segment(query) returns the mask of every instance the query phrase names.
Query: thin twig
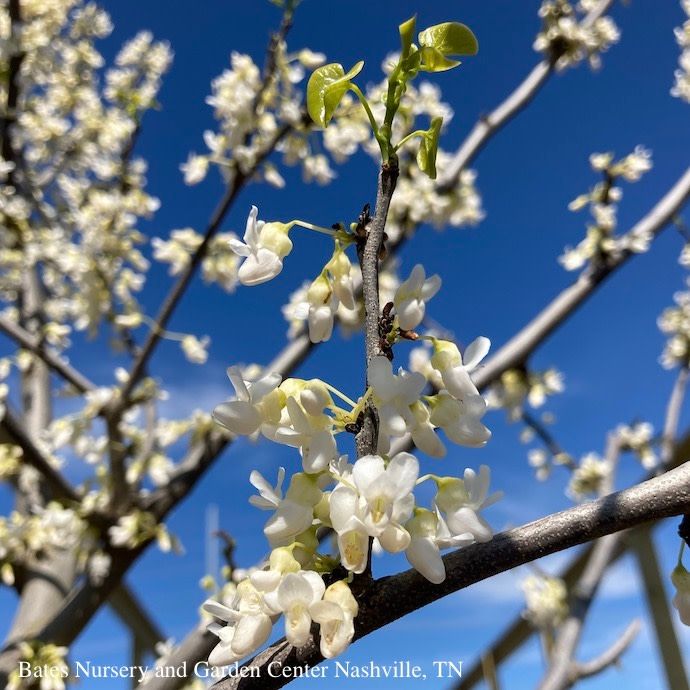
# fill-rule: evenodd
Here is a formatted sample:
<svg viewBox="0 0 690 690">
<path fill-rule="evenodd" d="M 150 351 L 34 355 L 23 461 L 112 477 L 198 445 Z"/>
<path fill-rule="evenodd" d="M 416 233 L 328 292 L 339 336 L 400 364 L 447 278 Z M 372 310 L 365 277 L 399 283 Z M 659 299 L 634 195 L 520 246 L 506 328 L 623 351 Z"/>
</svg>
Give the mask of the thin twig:
<svg viewBox="0 0 690 690">
<path fill-rule="evenodd" d="M 618 664 L 622 656 L 635 639 L 641 628 L 641 624 L 639 619 L 634 619 L 622 634 L 610 647 L 597 657 L 587 662 L 580 662 L 576 664 L 573 669 L 573 675 L 576 680 L 584 679 L 598 674 L 610 667 Z"/>
<path fill-rule="evenodd" d="M 555 56 L 551 56 L 537 64 L 523 81 L 503 102 L 487 115 L 479 119 L 452 160 L 438 183 L 439 191 L 449 191 L 457 185 L 461 173 L 484 147 L 490 138 L 506 125 L 509 121 L 530 103 L 555 69 Z M 582 20 L 582 26 L 589 26 L 608 11 L 614 0 L 601 0 Z"/>
</svg>

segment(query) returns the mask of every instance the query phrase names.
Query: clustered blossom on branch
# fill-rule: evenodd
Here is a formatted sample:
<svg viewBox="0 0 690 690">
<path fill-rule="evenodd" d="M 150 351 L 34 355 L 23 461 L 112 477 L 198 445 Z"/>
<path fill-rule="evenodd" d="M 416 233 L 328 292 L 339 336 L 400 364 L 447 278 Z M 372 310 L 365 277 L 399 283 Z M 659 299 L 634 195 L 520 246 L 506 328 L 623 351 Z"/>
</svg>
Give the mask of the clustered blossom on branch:
<svg viewBox="0 0 690 690">
<path fill-rule="evenodd" d="M 294 474 L 284 492 L 285 472 L 281 467 L 275 487 L 254 470 L 250 479 L 260 494 L 251 500 L 257 507 L 273 512 L 263 529 L 273 549 L 268 570 L 256 571 L 239 584 L 231 608 L 212 602 L 205 608 L 227 624 L 211 628 L 222 640 L 211 657 L 211 663 L 226 664 L 241 658 L 265 642 L 277 617 L 284 613 L 288 640 L 298 646 L 305 643 L 311 619 L 321 625 L 321 652 L 328 658 L 342 652 L 352 638 L 357 606 L 345 580 L 337 580 L 326 589 L 322 577 L 341 567 L 343 573 L 361 574 L 367 566 L 369 540 L 374 537 L 383 550 L 393 553 L 405 552 L 411 564 L 433 583 L 446 578 L 439 550 L 490 539 L 492 532 L 480 513 L 498 498 L 498 494 L 488 495 L 489 471 L 484 465 L 479 475 L 467 469 L 463 479 L 432 474 L 419 478 L 419 461 L 410 453 L 367 455 L 351 463 L 337 452 L 336 436 L 355 424 L 367 399 L 375 402 L 381 424 L 380 447 L 388 447 L 390 437 L 411 433 L 423 451 L 437 456 L 445 452 L 434 428 L 442 428 L 448 438 L 463 445 L 482 446 L 490 436 L 480 420 L 485 407 L 454 344 L 437 341 L 434 365 L 454 392 L 443 390 L 433 396 L 424 396 L 425 377 L 401 370 L 395 375 L 386 357 L 373 358 L 369 372 L 370 388 L 361 399 L 344 407 L 337 406 L 331 394 L 350 400 L 320 380 L 281 379 L 274 373 L 249 383 L 235 369 L 228 370 L 238 397 L 215 408 L 214 418 L 234 434 L 262 435 L 278 443 L 292 446 L 300 450 L 303 471 Z M 318 532 L 328 527 L 337 533 L 338 555 L 335 559 L 318 552 Z M 417 506 L 413 488 L 428 479 L 438 487 L 430 509 Z"/>
<path fill-rule="evenodd" d="M 549 60 L 553 60 L 559 70 L 575 65 L 583 60 L 588 60 L 592 68 L 598 68 L 601 62 L 600 55 L 619 40 L 620 34 L 618 28 L 612 18 L 607 16 L 599 17 L 593 22 L 584 22 L 586 14 L 594 9 L 599 0 L 582 0 L 575 5 L 567 0 L 544 0 L 539 11 L 543 26 L 534 43 L 534 50 L 545 53 Z"/>
<path fill-rule="evenodd" d="M 593 220 L 587 227 L 586 237 L 575 248 L 567 247 L 559 260 L 566 270 L 577 270 L 589 263 L 595 268 L 606 263 L 609 256 L 615 256 L 623 252 L 643 253 L 649 249 L 652 237 L 642 233 L 615 235 L 617 220 L 616 216 L 618 203 L 622 197 L 622 189 L 615 185 L 617 181 L 637 182 L 652 167 L 651 152 L 639 145 L 632 153 L 616 161 L 612 152 L 591 154 L 590 159 L 592 169 L 601 173 L 603 179 L 586 194 L 580 195 L 569 204 L 570 211 L 577 211 L 588 206 Z"/>
<path fill-rule="evenodd" d="M 29 663 L 31 668 L 50 669 L 50 672 L 44 674 L 39 681 L 40 690 L 64 690 L 70 675 L 67 660 L 68 648 L 38 641 L 31 642 L 20 642 L 19 647 L 19 661 Z M 20 666 L 10 673 L 6 690 L 22 690 L 26 687 L 26 679 L 20 671 Z"/>
<path fill-rule="evenodd" d="M 283 615 L 287 640 L 297 648 L 307 643 L 312 623 L 319 624 L 321 653 L 328 659 L 341 653 L 351 642 L 359 606 L 349 584 L 369 569 L 372 547 L 391 553 L 405 553 L 410 563 L 433 584 L 446 579 L 441 550 L 490 540 L 493 532 L 481 513 L 501 496 L 489 493 L 490 470 L 483 465 L 478 474 L 467 468 L 462 478 L 420 473 L 420 461 L 408 452 L 391 453 L 392 440 L 409 434 L 420 451 L 437 458 L 446 454 L 439 430 L 452 442 L 471 447 L 485 446 L 491 434 L 481 421 L 487 407 L 470 376 L 489 350 L 489 339 L 477 338 L 462 354 L 454 342 L 414 332 L 426 316 L 427 303 L 441 287 L 441 280 L 417 265 L 378 315 L 379 353 L 368 360 L 366 392 L 355 401 L 324 380 L 287 378 L 267 371 L 248 381 L 237 367 L 227 370 L 237 396 L 213 410 L 216 421 L 233 434 L 264 438 L 299 449 L 302 470 L 293 474 L 285 488 L 286 472 L 280 467 L 275 487 L 256 470 L 249 477 L 258 494 L 250 500 L 255 507 L 272 512 L 263 529 L 272 549 L 267 567 L 254 571 L 238 584 L 229 606 L 211 598 L 203 607 L 218 620 L 209 627 L 221 640 L 210 655 L 211 664 L 229 664 L 251 653 L 267 640 L 275 623 Z M 347 73 L 335 63 L 316 70 L 308 82 L 309 115 L 324 128 L 329 123 L 348 89 L 356 94 L 362 104 L 383 160 L 390 162 L 411 138 L 420 138 L 416 162 L 429 178 L 435 177 L 435 159 L 441 120 L 432 121 L 431 129 L 408 134 L 392 125 L 408 82 L 420 71 L 444 71 L 458 64 L 448 56 L 476 52 L 476 40 L 464 25 L 446 23 L 419 33 L 420 47 L 412 43 L 414 19 L 400 26 L 402 52 L 390 70 L 387 101 L 372 105 L 352 80 L 362 68 L 360 62 Z M 330 338 L 338 306 L 355 309 L 353 274 L 347 248 L 366 242 L 371 220 L 367 207 L 349 229 L 338 223 L 331 230 L 303 221 L 260 224 L 253 206 L 243 243 L 234 242 L 235 252 L 244 257 L 239 280 L 250 286 L 277 276 L 292 245 L 287 233 L 296 225 L 332 236 L 334 253 L 317 276 L 288 307 L 290 321 L 307 320 L 310 339 L 316 343 Z M 441 384 L 434 394 L 424 394 L 429 380 L 422 373 L 392 368 L 395 345 L 422 337 L 434 350 L 428 364 Z M 352 462 L 338 449 L 337 437 L 344 433 L 360 434 L 372 405 L 379 423 L 369 449 Z M 418 506 L 415 488 L 428 480 L 437 486 L 430 507 Z M 329 529 L 338 537 L 336 555 L 319 552 L 319 535 Z M 392 136 L 402 138 L 393 149 Z"/>
<path fill-rule="evenodd" d="M 690 19 L 687 19 L 682 26 L 675 29 L 675 35 L 677 42 L 681 49 L 681 55 L 679 59 L 679 68 L 674 72 L 675 82 L 671 90 L 671 94 L 687 102 L 690 102 Z M 681 5 L 686 14 L 690 17 L 690 0 L 682 0 Z"/>
<path fill-rule="evenodd" d="M 631 452 L 636 455 L 644 469 L 651 470 L 657 466 L 658 462 L 658 457 L 654 447 L 655 440 L 653 426 L 647 422 L 638 421 L 630 425 L 619 425 L 615 431 L 617 435 L 621 450 Z"/>
<path fill-rule="evenodd" d="M 569 613 L 567 588 L 564 581 L 559 578 L 536 574 L 526 578 L 521 584 L 525 596 L 526 606 L 523 616 L 536 628 L 546 635 L 553 635 L 557 628 L 565 619 Z"/>
<path fill-rule="evenodd" d="M 576 501 L 581 501 L 587 498 L 599 496 L 606 485 L 612 472 L 612 467 L 608 459 L 600 457 L 597 453 L 591 452 L 582 457 L 572 474 L 566 494 Z"/>
<path fill-rule="evenodd" d="M 542 371 L 518 369 L 511 369 L 503 373 L 498 382 L 491 386 L 487 395 L 487 403 L 490 408 L 501 409 L 505 410 L 510 421 L 516 421 L 520 419 L 524 408 L 526 404 L 536 409 L 544 405 L 548 397 L 561 393 L 564 389 L 564 378 L 562 373 L 553 367 Z"/>
<path fill-rule="evenodd" d="M 661 363 L 665 368 L 670 369 L 680 366 L 687 366 L 690 362 L 690 291 L 680 291 L 675 293 L 673 297 L 675 305 L 664 309 L 658 320 L 658 324 L 660 331 L 668 337 L 661 357 Z"/>
</svg>

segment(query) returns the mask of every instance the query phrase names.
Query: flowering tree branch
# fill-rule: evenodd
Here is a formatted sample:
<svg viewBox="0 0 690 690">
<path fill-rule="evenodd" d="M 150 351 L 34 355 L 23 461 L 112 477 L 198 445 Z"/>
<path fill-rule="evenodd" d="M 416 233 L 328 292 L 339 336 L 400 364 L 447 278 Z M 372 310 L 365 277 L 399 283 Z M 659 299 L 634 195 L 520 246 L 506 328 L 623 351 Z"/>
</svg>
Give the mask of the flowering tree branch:
<svg viewBox="0 0 690 690">
<path fill-rule="evenodd" d="M 491 656 L 497 665 L 502 663 L 528 640 L 535 633 L 535 629 L 524 616 L 519 615 L 504 630 L 484 653 Z M 572 560 L 562 568 L 557 577 L 569 588 L 574 587 L 591 558 L 595 545 L 591 543 L 576 554 Z M 654 478 L 660 471 L 677 467 L 690 457 L 690 431 L 681 437 L 676 444 L 670 460 L 665 466 L 652 471 L 647 475 L 648 479 Z M 482 671 L 481 660 L 479 659 L 463 672 L 463 678 L 454 686 L 456 690 L 470 690 L 482 681 Z M 609 565 L 610 567 L 629 550 L 637 532 L 648 529 L 648 525 L 632 529 L 629 533 L 622 533 L 617 548 L 613 551 Z"/>
<path fill-rule="evenodd" d="M 52 352 L 37 338 L 33 336 L 20 326 L 4 316 L 0 315 L 0 330 L 10 338 L 17 342 L 20 346 L 36 355 L 52 369 L 79 392 L 83 393 L 95 389 L 96 385 L 84 375 L 60 357 Z"/>
<path fill-rule="evenodd" d="M 498 379 L 502 373 L 527 356 L 591 294 L 598 288 L 602 281 L 594 281 L 580 277 L 576 283 L 558 296 L 534 319 L 491 358 L 485 367 L 477 371 L 475 378 L 480 388 L 485 388 Z M 630 232 L 640 228 L 648 229 L 657 235 L 683 204 L 690 193 L 690 171 L 688 171 L 644 218 L 638 222 Z M 205 453 L 201 448 L 193 449 L 181 465 L 179 474 L 172 482 L 171 487 L 174 494 L 182 498 L 212 461 L 215 452 L 221 452 L 227 443 L 226 439 L 218 438 L 214 441 L 204 442 L 209 452 Z M 290 343 L 280 355 L 266 369 L 278 372 L 285 376 L 306 357 L 315 344 L 311 343 L 307 334 L 303 333 Z M 209 652 L 215 640 L 200 628 L 195 628 L 175 652 L 174 660 L 188 660 L 193 664 Z M 529 634 L 529 625 L 521 618 L 515 625 L 524 634 Z M 392 453 L 410 448 L 409 442 L 394 443 Z M 166 488 L 152 496 L 152 503 L 165 500 Z M 203 653 L 198 657 L 184 657 L 186 650 Z M 623 260 L 612 265 L 610 271 L 614 272 L 624 264 Z M 149 681 L 153 689 L 157 680 L 153 679 Z"/>
<path fill-rule="evenodd" d="M 478 121 L 462 144 L 439 180 L 438 185 L 442 191 L 446 191 L 457 185 L 461 171 L 467 167 L 490 139 L 494 135 L 501 129 L 517 114 L 530 103 L 555 70 L 559 56 L 557 49 L 536 65 L 516 89 L 493 110 Z M 606 14 L 615 0 L 601 0 L 580 20 L 583 27 L 589 27 Z"/>
<path fill-rule="evenodd" d="M 245 172 L 236 167 L 233 176 L 223 196 L 212 214 L 204 233 L 202 241 L 191 257 L 186 267 L 164 300 L 155 319 L 155 324 L 132 366 L 129 377 L 123 386 L 118 407 L 122 410 L 126 405 L 129 396 L 145 371 L 146 365 L 161 337 L 172 315 L 187 289 L 193 277 L 204 258 L 212 240 L 219 230 L 223 221 L 238 195 L 262 163 L 274 150 L 276 146 L 290 131 L 291 125 L 284 125 L 276 133 L 267 146 L 260 152 L 249 171 Z M 261 86 L 254 100 L 253 111 L 256 116 L 262 97 L 273 78 L 276 67 L 276 53 L 280 44 L 286 37 L 292 25 L 293 1 L 289 0 L 286 5 L 280 27 L 272 36 L 267 52 L 266 65 Z"/>
<path fill-rule="evenodd" d="M 433 585 L 412 569 L 400 574 L 374 581 L 363 596 L 354 639 L 359 639 L 379 628 L 447 595 L 507 570 L 568 548 L 658 519 L 680 515 L 690 507 L 690 464 L 685 464 L 659 477 L 589 503 L 580 505 L 497 535 L 490 542 L 472 545 L 445 556 L 447 579 L 439 585 Z M 260 678 L 232 676 L 224 679 L 212 687 L 222 690 L 257 688 L 268 689 L 281 687 L 291 680 L 289 674 L 281 675 L 281 668 L 319 664 L 323 659 L 313 646 L 297 650 L 281 640 L 258 655 L 244 666 L 260 668 Z M 270 662 L 275 677 L 268 676 L 267 667 Z"/>
<path fill-rule="evenodd" d="M 624 265 L 634 255 L 629 251 L 623 250 L 606 264 L 598 268 L 585 270 L 574 283 L 563 291 L 533 319 L 493 355 L 482 368 L 477 371 L 475 381 L 480 389 L 496 379 L 500 374 L 525 362 L 532 352 L 586 300 L 590 297 L 600 284 L 616 270 Z M 690 168 L 688 168 L 672 187 L 657 203 L 653 208 L 628 231 L 627 236 L 646 235 L 654 238 L 671 222 L 674 216 L 690 197 Z"/>
</svg>

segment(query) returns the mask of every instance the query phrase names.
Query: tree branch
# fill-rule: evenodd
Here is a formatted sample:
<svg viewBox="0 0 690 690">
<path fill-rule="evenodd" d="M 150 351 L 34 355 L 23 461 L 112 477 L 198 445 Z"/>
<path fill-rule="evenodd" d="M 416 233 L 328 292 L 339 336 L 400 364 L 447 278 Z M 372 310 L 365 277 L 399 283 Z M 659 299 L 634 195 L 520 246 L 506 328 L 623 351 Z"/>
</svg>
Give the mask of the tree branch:
<svg viewBox="0 0 690 690">
<path fill-rule="evenodd" d="M 457 185 L 461 173 L 484 147 L 490 138 L 506 125 L 509 121 L 529 104 L 554 71 L 557 57 L 556 55 L 537 64 L 519 86 L 501 103 L 491 112 L 478 120 L 474 127 L 461 146 L 438 183 L 439 190 L 447 192 Z M 589 26 L 606 13 L 613 3 L 613 0 L 601 0 L 582 20 L 582 26 Z"/>
<path fill-rule="evenodd" d="M 355 640 L 360 638 L 440 598 L 497 574 L 570 547 L 661 518 L 683 514 L 690 504 L 690 464 L 686 464 L 659 477 L 597 500 L 549 516 L 512 530 L 498 534 L 489 542 L 474 544 L 444 556 L 447 579 L 439 585 L 433 585 L 413 569 L 373 582 L 360 598 L 360 612 L 356 620 Z M 312 667 L 323 659 L 313 644 L 297 651 L 282 639 L 247 663 L 243 667 L 259 667 L 260 678 L 229 676 L 213 686 L 219 690 L 258 688 L 265 690 L 282 687 L 291 679 L 281 676 L 281 668 L 307 664 Z M 274 673 L 270 677 L 265 668 L 270 661 Z"/>
<path fill-rule="evenodd" d="M 372 358 L 380 353 L 379 344 L 380 340 L 379 327 L 380 312 L 379 297 L 379 260 L 383 243 L 385 228 L 388 212 L 397 181 L 399 169 L 396 157 L 383 163 L 379 174 L 375 212 L 373 219 L 368 223 L 368 209 L 364 211 L 361 221 L 365 226 L 362 230 L 366 233 L 364 243 L 357 246 L 362 276 L 362 292 L 365 314 L 364 334 L 365 340 L 365 363 L 367 367 Z M 362 422 L 362 426 L 356 437 L 357 457 L 376 453 L 378 435 L 376 410 L 371 404 L 367 404 Z M 365 389 L 369 386 L 367 379 Z"/>
<path fill-rule="evenodd" d="M 662 464 L 666 464 L 672 456 L 675 447 L 679 421 L 682 408 L 686 393 L 689 371 L 687 366 L 683 366 L 679 370 L 667 407 L 665 421 L 662 436 L 661 459 Z"/>
<path fill-rule="evenodd" d="M 621 267 L 634 255 L 626 250 L 601 268 L 585 270 L 573 284 L 563 291 L 516 335 L 500 348 L 474 376 L 475 383 L 481 388 L 496 380 L 504 372 L 525 362 L 532 352 L 584 302 L 588 299 L 602 282 L 615 271 Z M 689 167 L 652 210 L 628 231 L 628 235 L 647 234 L 654 238 L 664 229 L 687 200 L 690 195 L 690 169 Z"/>
<path fill-rule="evenodd" d="M 487 652 L 493 656 L 496 664 L 502 663 L 527 641 L 535 632 L 534 628 L 522 615 L 518 615 L 505 629 L 490 646 Z M 594 545 L 590 544 L 579 552 L 559 573 L 558 577 L 564 581 L 569 588 L 575 585 L 590 558 Z M 482 669 L 480 660 L 476 660 L 463 674 L 463 678 L 454 686 L 455 690 L 469 690 L 479 684 L 482 680 Z M 690 431 L 677 442 L 671 458 L 664 468 L 672 469 L 684 462 L 690 457 Z M 618 549 L 613 553 L 611 565 L 624 555 L 630 547 L 630 543 L 635 534 L 646 527 L 632 529 L 620 543 Z M 653 478 L 665 469 L 659 468 L 648 473 L 647 478 Z"/>
<path fill-rule="evenodd" d="M 152 329 L 132 367 L 129 378 L 123 386 L 116 410 L 121 411 L 126 407 L 129 396 L 141 377 L 172 315 L 187 289 L 195 273 L 205 257 L 211 242 L 218 231 L 226 215 L 240 192 L 256 171 L 261 163 L 271 154 L 275 147 L 291 130 L 292 125 L 284 125 L 276 133 L 273 138 L 257 156 L 249 171 L 243 172 L 235 166 L 234 175 L 223 196 L 213 213 L 205 230 L 203 240 L 192 255 L 188 264 L 166 297 L 155 320 L 156 327 Z M 276 52 L 292 26 L 293 0 L 288 0 L 279 29 L 273 34 L 268 49 L 262 84 L 254 100 L 253 111 L 257 114 L 264 94 L 276 70 Z"/>
<path fill-rule="evenodd" d="M 610 667 L 617 664 L 623 654 L 632 643 L 639 632 L 641 628 L 640 620 L 635 618 L 629 625 L 619 638 L 604 652 L 599 656 L 587 662 L 580 662 L 575 664 L 572 672 L 574 677 L 578 681 L 598 674 Z"/>
<path fill-rule="evenodd" d="M 554 648 L 551 657 L 551 664 L 544 678 L 538 686 L 538 690 L 565 690 L 571 687 L 576 679 L 573 675 L 573 658 L 580 640 L 585 620 L 600 584 L 619 546 L 622 536 L 620 532 L 602 538 L 595 543 L 593 550 L 582 575 L 579 579 L 572 594 L 569 615 L 559 628 Z"/>
<path fill-rule="evenodd" d="M 13 322 L 4 316 L 0 315 L 0 331 L 18 343 L 22 348 L 32 352 L 78 391 L 83 393 L 96 388 L 95 384 L 60 357 L 51 351 L 45 348 L 42 342 L 19 325 Z"/>
</svg>

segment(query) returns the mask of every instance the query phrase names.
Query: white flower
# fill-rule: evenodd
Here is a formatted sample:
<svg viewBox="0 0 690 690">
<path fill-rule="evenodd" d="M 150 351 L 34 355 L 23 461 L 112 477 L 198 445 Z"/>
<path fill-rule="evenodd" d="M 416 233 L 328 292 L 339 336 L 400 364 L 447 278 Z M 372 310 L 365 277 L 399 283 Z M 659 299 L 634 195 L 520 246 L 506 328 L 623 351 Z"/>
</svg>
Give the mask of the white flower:
<svg viewBox="0 0 690 690">
<path fill-rule="evenodd" d="M 289 573 L 284 576 L 277 590 L 277 601 L 285 617 L 285 628 L 287 640 L 296 647 L 300 647 L 308 642 L 311 623 L 310 607 L 321 600 L 325 591 L 325 585 L 320 575 L 313 571 L 302 571 L 298 573 Z"/>
<path fill-rule="evenodd" d="M 424 319 L 426 303 L 437 293 L 441 286 L 441 279 L 437 274 L 426 279 L 423 265 L 417 264 L 413 269 L 409 278 L 398 287 L 394 298 L 395 312 L 397 316 L 399 325 L 402 330 L 414 330 Z"/>
<path fill-rule="evenodd" d="M 457 444 L 472 447 L 480 447 L 485 445 L 491 436 L 491 431 L 480 421 L 486 410 L 486 403 L 481 395 L 466 395 L 463 400 L 458 400 L 446 391 L 442 391 L 431 399 L 432 412 L 429 420 L 434 426 L 442 428 L 448 438 Z"/>
<path fill-rule="evenodd" d="M 331 430 L 332 424 L 331 418 L 318 409 L 312 410 L 317 414 L 308 414 L 293 396 L 287 398 L 285 407 L 291 426 L 278 425 L 270 436 L 273 440 L 300 448 L 304 471 L 308 473 L 317 473 L 326 469 L 332 461 L 337 460 L 338 454 L 335 439 Z M 303 393 L 302 398 L 308 400 L 309 396 Z"/>
<path fill-rule="evenodd" d="M 204 364 L 208 358 L 208 353 L 206 349 L 210 342 L 210 337 L 205 337 L 200 339 L 193 335 L 185 335 L 181 341 L 181 347 L 186 357 L 191 363 Z"/>
<path fill-rule="evenodd" d="M 344 652 L 349 645 L 354 635 L 354 625 L 353 621 L 358 612 L 358 605 L 348 586 L 343 580 L 334 583 L 327 588 L 322 600 L 313 604 L 310 609 L 311 618 L 320 625 L 320 651 L 324 657 L 330 659 Z"/>
<path fill-rule="evenodd" d="M 417 401 L 410 406 L 413 423 L 408 425 L 409 431 L 412 437 L 413 442 L 420 451 L 432 457 L 444 457 L 446 453 L 446 448 L 438 436 L 435 431 L 434 425 L 431 421 L 430 411 L 427 406 L 420 401 Z"/>
<path fill-rule="evenodd" d="M 327 277 L 323 273 L 314 280 L 307 290 L 306 298 L 308 307 L 307 316 L 310 340 L 314 343 L 323 342 L 329 340 L 332 334 L 335 314 L 338 308 L 338 299 Z"/>
<path fill-rule="evenodd" d="M 600 458 L 596 453 L 589 453 L 582 458 L 579 466 L 572 474 L 567 491 L 568 495 L 575 500 L 581 500 L 590 495 L 596 495 L 600 493 L 609 477 L 612 469 L 610 463 L 605 459 Z"/>
<path fill-rule="evenodd" d="M 313 508 L 319 502 L 322 494 L 316 483 L 307 474 L 297 473 L 292 477 L 287 493 L 283 499 L 281 487 L 285 474 L 284 468 L 280 467 L 276 486 L 272 487 L 258 471 L 254 470 L 250 475 L 250 482 L 259 492 L 259 496 L 252 496 L 249 503 L 263 510 L 275 510 L 274 514 L 269 518 L 264 527 L 264 533 L 273 547 L 288 544 L 312 525 L 313 519 Z"/>
<path fill-rule="evenodd" d="M 236 391 L 236 399 L 218 405 L 212 413 L 217 422 L 235 434 L 244 435 L 250 435 L 258 430 L 263 423 L 275 418 L 276 411 L 272 408 L 282 407 L 273 393 L 281 382 L 281 376 L 276 373 L 268 374 L 254 382 L 244 381 L 241 370 L 237 367 L 231 367 L 226 371 Z M 280 418 L 280 408 L 277 413 Z"/>
<path fill-rule="evenodd" d="M 440 340 L 434 340 L 434 353 L 431 360 L 432 366 L 440 373 L 444 386 L 452 396 L 459 400 L 468 395 L 478 395 L 478 391 L 470 376 L 488 352 L 490 347 L 490 340 L 485 337 L 479 337 L 467 346 L 463 357 L 455 344 L 448 341 Z"/>
<path fill-rule="evenodd" d="M 459 547 L 472 543 L 474 539 L 471 534 L 452 535 L 445 522 L 439 514 L 425 509 L 415 509 L 415 514 L 405 525 L 411 537 L 410 543 L 406 550 L 406 556 L 411 565 L 421 574 L 432 583 L 438 584 L 444 581 L 446 576 L 444 564 L 440 552 L 441 548 Z"/>
<path fill-rule="evenodd" d="M 370 535 L 378 538 L 383 549 L 394 553 L 405 549 L 409 543 L 409 535 L 402 525 L 409 517 L 414 506 L 414 496 L 412 492 L 418 478 L 419 466 L 417 459 L 412 455 L 404 452 L 396 455 L 386 464 L 381 456 L 375 455 L 364 456 L 355 462 L 352 472 L 352 480 L 356 488 L 361 506 L 362 520 Z M 331 494 L 331 505 L 334 500 Z"/>
<path fill-rule="evenodd" d="M 272 279 L 282 271 L 284 257 L 288 255 L 292 248 L 292 242 L 287 235 L 292 225 L 277 222 L 267 223 L 257 220 L 258 210 L 256 206 L 252 206 L 247 221 L 243 242 L 233 237 L 228 240 L 230 247 L 237 255 L 245 258 L 238 272 L 239 281 L 244 285 L 251 286 L 257 285 Z"/>
<path fill-rule="evenodd" d="M 357 492 L 346 486 L 340 485 L 329 495 L 329 507 L 331 523 L 337 535 L 338 546 L 342 565 L 348 570 L 357 574 L 363 573 L 366 568 L 368 556 L 369 532 L 366 526 L 357 514 L 361 514 Z"/>
<path fill-rule="evenodd" d="M 269 608 L 262 595 L 249 580 L 245 580 L 238 585 L 236 595 L 231 608 L 212 600 L 207 600 L 202 608 L 215 617 L 225 621 L 225 625 L 213 623 L 208 626 L 208 630 L 220 638 L 219 642 L 210 654 L 208 660 L 211 665 L 224 666 L 235 662 L 254 651 L 267 641 L 272 629 L 272 618 L 276 612 Z"/>
<path fill-rule="evenodd" d="M 304 67 L 310 70 L 314 70 L 326 61 L 326 56 L 322 53 L 317 53 L 307 49 L 302 49 L 298 54 L 298 59 Z"/>
<path fill-rule="evenodd" d="M 325 268 L 329 271 L 332 277 L 332 289 L 339 302 L 345 309 L 352 310 L 356 308 L 356 304 L 354 294 L 354 286 L 352 276 L 352 265 L 345 251 L 338 247 L 335 251 L 330 261 L 327 263 Z"/>
<path fill-rule="evenodd" d="M 190 154 L 186 162 L 179 167 L 184 174 L 184 180 L 186 185 L 194 185 L 202 181 L 205 177 L 208 171 L 209 161 L 207 157 L 194 154 Z"/>
<path fill-rule="evenodd" d="M 673 605 L 678 611 L 681 622 L 685 625 L 690 625 L 690 574 L 681 563 L 672 571 L 671 580 L 677 591 L 672 601 Z"/>
<path fill-rule="evenodd" d="M 446 523 L 452 535 L 470 534 L 478 542 L 485 542 L 490 540 L 493 534 L 490 526 L 479 514 L 480 510 L 489 507 L 501 498 L 503 492 L 498 492 L 488 495 L 488 491 L 490 480 L 490 470 L 488 466 L 482 465 L 478 476 L 472 469 L 465 469 L 463 480 L 456 478 L 447 477 L 438 481 L 439 489 L 434 500 L 436 507 L 445 514 Z"/>
<path fill-rule="evenodd" d="M 303 162 L 303 180 L 308 183 L 314 181 L 318 184 L 324 186 L 329 184 L 337 175 L 330 166 L 328 159 L 324 154 L 318 154 L 313 156 L 307 156 Z"/>
<path fill-rule="evenodd" d="M 415 426 L 416 422 L 409 406 L 418 401 L 420 395 L 426 383 L 424 376 L 418 373 L 405 371 L 401 367 L 397 375 L 393 374 L 391 362 L 384 356 L 376 356 L 370 361 L 368 369 L 368 381 L 373 390 L 373 399 L 378 412 L 380 429 L 379 441 L 387 442 L 387 436 L 401 437 L 407 431 L 408 425 Z M 380 445 L 379 449 L 384 451 L 388 448 Z"/>
<path fill-rule="evenodd" d="M 543 630 L 553 630 L 568 616 L 567 591 L 564 581 L 558 578 L 534 575 L 525 579 L 521 585 L 525 595 L 527 609 L 523 615 L 536 627 Z"/>
</svg>

